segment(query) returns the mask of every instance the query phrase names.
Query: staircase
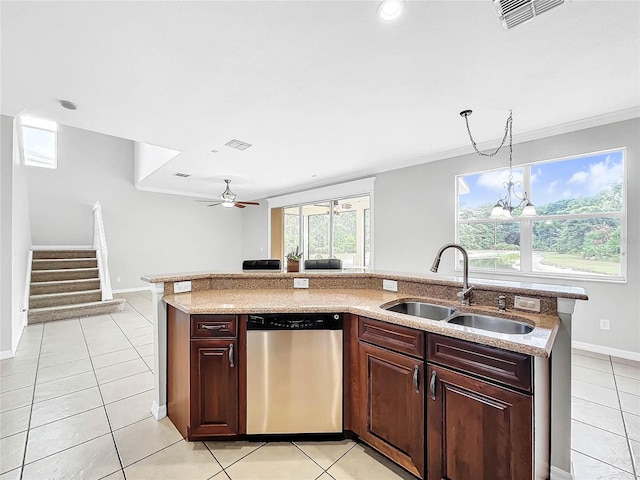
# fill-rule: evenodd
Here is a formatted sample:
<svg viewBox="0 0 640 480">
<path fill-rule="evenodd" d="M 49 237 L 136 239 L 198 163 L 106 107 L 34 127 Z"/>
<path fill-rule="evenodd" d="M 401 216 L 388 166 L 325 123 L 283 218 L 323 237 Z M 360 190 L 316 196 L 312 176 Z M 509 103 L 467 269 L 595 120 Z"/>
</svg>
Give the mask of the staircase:
<svg viewBox="0 0 640 480">
<path fill-rule="evenodd" d="M 28 324 L 57 320 L 105 314 L 123 310 L 125 299 L 102 300 L 98 263 L 95 250 L 85 249 L 75 250 L 34 250 L 33 255 L 30 290 Z"/>
</svg>

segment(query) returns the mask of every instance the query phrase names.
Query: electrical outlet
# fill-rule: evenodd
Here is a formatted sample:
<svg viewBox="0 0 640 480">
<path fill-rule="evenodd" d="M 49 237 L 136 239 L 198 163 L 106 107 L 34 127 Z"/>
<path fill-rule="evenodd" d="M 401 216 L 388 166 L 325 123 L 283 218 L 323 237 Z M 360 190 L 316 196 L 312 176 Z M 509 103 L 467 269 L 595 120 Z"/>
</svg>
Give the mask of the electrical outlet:
<svg viewBox="0 0 640 480">
<path fill-rule="evenodd" d="M 540 312 L 540 299 L 520 296 L 515 296 L 514 301 L 514 308 L 531 311 Z"/>
<path fill-rule="evenodd" d="M 190 292 L 192 287 L 191 282 L 192 281 L 183 281 L 181 282 L 175 282 L 174 285 L 174 293 L 177 293 Z"/>
<path fill-rule="evenodd" d="M 383 290 L 391 291 L 393 292 L 397 292 L 398 290 L 397 281 L 391 280 L 383 279 Z"/>
<path fill-rule="evenodd" d="M 116 277 L 116 283 L 120 283 L 121 281 L 121 277 L 117 276 L 119 277 Z"/>
<path fill-rule="evenodd" d="M 294 278 L 294 288 L 309 288 L 309 279 L 307 278 Z"/>
<path fill-rule="evenodd" d="M 600 319 L 600 328 L 601 330 L 610 331 L 610 321 L 606 319 Z"/>
</svg>

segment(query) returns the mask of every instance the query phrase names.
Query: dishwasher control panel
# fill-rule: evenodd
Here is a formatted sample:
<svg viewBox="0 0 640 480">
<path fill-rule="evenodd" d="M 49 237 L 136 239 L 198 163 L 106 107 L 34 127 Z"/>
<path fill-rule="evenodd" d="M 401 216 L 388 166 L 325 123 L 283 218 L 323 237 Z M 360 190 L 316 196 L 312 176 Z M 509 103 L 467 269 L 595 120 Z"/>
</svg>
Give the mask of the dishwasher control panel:
<svg viewBox="0 0 640 480">
<path fill-rule="evenodd" d="M 341 330 L 343 327 L 343 315 L 339 313 L 311 313 L 297 314 L 293 313 L 273 314 L 256 314 L 248 315 L 247 326 L 247 330 Z"/>
</svg>

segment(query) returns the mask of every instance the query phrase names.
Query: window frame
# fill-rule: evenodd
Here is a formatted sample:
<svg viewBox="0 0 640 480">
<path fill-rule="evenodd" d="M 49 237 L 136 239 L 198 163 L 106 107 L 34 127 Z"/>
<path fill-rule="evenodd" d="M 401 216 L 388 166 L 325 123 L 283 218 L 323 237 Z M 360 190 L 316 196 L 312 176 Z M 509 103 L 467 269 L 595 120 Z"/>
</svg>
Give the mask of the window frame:
<svg viewBox="0 0 640 480">
<path fill-rule="evenodd" d="M 516 271 L 484 268 L 468 267 L 471 272 L 504 276 L 520 276 L 532 278 L 549 278 L 579 281 L 593 281 L 611 283 L 627 283 L 627 225 L 628 211 L 627 202 L 628 198 L 627 147 L 617 147 L 609 149 L 513 165 L 513 169 L 522 168 L 523 172 L 521 191 L 531 192 L 531 171 L 534 166 L 549 163 L 553 163 L 606 154 L 621 151 L 623 172 L 622 178 L 623 200 L 622 210 L 618 212 L 586 213 L 579 214 L 541 215 L 534 217 L 524 217 L 516 216 L 507 220 L 486 218 L 482 219 L 459 219 L 459 198 L 460 180 L 467 176 L 488 172 L 507 170 L 509 167 L 500 167 L 458 174 L 454 176 L 455 188 L 455 242 L 460 244 L 460 224 L 504 223 L 520 222 L 520 270 Z M 620 218 L 620 275 L 610 275 L 591 273 L 580 274 L 553 272 L 537 272 L 533 270 L 533 222 L 543 220 L 562 220 L 585 219 L 590 218 Z M 461 255 L 456 250 L 455 261 L 455 272 L 461 272 Z M 535 204 L 535 196 L 532 195 L 532 203 Z"/>
<path fill-rule="evenodd" d="M 58 169 L 58 127 L 56 122 L 43 119 L 37 117 L 25 116 L 19 116 L 20 136 L 20 147 L 22 159 L 25 166 L 44 168 L 54 170 Z M 48 163 L 32 160 L 27 154 L 25 135 L 26 129 L 43 132 L 53 133 L 53 156 Z"/>
</svg>

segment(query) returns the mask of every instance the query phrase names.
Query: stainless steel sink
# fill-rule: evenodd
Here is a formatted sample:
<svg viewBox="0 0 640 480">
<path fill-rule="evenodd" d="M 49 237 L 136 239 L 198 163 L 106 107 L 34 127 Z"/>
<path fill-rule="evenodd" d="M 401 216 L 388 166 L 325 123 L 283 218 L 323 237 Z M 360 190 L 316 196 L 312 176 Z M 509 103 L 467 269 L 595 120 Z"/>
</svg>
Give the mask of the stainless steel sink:
<svg viewBox="0 0 640 480">
<path fill-rule="evenodd" d="M 528 334 L 535 328 L 529 324 L 513 320 L 483 315 L 473 314 L 459 314 L 447 320 L 447 323 L 456 324 L 499 333 L 510 334 Z"/>
<path fill-rule="evenodd" d="M 455 310 L 449 307 L 419 302 L 401 302 L 403 303 L 396 304 L 389 307 L 384 307 L 386 310 L 415 316 L 433 320 L 443 320 L 453 314 Z"/>
</svg>

